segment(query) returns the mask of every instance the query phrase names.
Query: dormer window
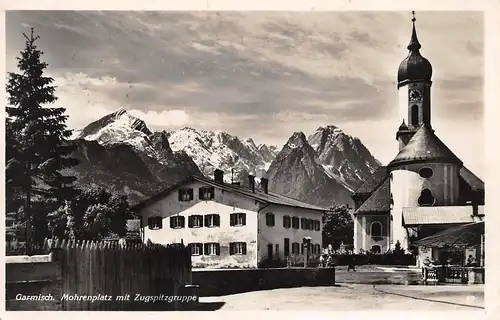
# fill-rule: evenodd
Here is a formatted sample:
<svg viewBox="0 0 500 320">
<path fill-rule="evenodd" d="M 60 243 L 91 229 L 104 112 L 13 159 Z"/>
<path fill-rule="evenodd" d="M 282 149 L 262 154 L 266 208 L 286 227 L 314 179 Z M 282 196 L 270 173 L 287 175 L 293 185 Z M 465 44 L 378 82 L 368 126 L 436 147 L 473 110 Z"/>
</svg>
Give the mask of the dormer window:
<svg viewBox="0 0 500 320">
<path fill-rule="evenodd" d="M 214 199 L 214 187 L 202 187 L 200 188 L 199 189 L 199 199 L 202 200 L 210 200 Z"/>
<path fill-rule="evenodd" d="M 191 188 L 186 188 L 184 189 L 180 189 L 178 192 L 178 200 L 182 202 L 185 202 L 193 200 L 193 189 Z"/>
</svg>

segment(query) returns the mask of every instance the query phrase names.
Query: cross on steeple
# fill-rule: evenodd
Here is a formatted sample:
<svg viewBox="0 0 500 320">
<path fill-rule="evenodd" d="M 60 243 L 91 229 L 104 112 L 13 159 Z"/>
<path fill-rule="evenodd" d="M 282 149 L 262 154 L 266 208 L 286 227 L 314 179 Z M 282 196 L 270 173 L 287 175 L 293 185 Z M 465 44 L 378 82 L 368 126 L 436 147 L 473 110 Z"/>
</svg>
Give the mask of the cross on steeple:
<svg viewBox="0 0 500 320">
<path fill-rule="evenodd" d="M 412 22 L 415 22 L 416 20 L 415 15 L 415 11 L 412 11 L 413 19 L 412 17 Z"/>
</svg>

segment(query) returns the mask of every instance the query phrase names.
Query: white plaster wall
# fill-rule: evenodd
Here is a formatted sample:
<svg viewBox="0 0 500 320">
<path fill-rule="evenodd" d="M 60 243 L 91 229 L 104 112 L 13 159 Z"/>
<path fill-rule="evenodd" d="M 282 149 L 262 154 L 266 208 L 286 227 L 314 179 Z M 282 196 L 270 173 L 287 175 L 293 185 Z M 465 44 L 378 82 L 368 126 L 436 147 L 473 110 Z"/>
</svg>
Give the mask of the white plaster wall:
<svg viewBox="0 0 500 320">
<path fill-rule="evenodd" d="M 215 197 L 213 201 L 198 200 L 198 188 L 206 185 L 197 181 L 184 187 L 193 188 L 193 200 L 188 202 L 179 202 L 177 190 L 164 198 L 148 206 L 141 210 L 145 237 L 145 242 L 149 239 L 153 242 L 162 244 L 179 243 L 182 239 L 184 244 L 215 242 L 220 244 L 221 256 L 192 256 L 193 267 L 257 267 L 257 212 L 259 204 L 254 200 L 215 188 Z M 220 227 L 188 228 L 188 216 L 196 214 L 200 215 L 213 214 L 220 214 Z M 229 255 L 229 242 L 247 242 L 247 255 Z M 246 226 L 230 226 L 230 214 L 239 212 L 246 213 Z M 163 228 L 159 230 L 150 230 L 147 226 L 149 216 L 163 216 Z M 178 214 L 185 217 L 185 227 L 180 229 L 170 229 L 170 216 Z"/>
<path fill-rule="evenodd" d="M 392 226 L 392 234 L 391 249 L 394 249 L 396 243 L 399 239 L 402 248 L 407 249 L 408 247 L 408 242 L 406 230 L 402 225 L 402 208 L 407 207 L 416 206 L 418 198 L 420 195 L 420 191 L 424 183 L 418 174 L 414 172 L 405 170 L 392 170 L 392 180 L 390 184 L 390 189 L 393 196 L 394 204 L 391 213 L 393 217 Z"/>
<path fill-rule="evenodd" d="M 284 238 L 290 238 L 290 254 L 292 251 L 292 243 L 297 242 L 301 245 L 303 237 L 307 236 L 311 237 L 311 244 L 320 244 L 322 248 L 322 212 L 313 210 L 274 205 L 271 205 L 261 210 L 259 214 L 260 216 L 258 229 L 259 231 L 259 237 L 258 258 L 259 262 L 267 257 L 267 245 L 272 243 L 275 250 L 275 244 L 279 244 L 279 255 L 280 259 L 284 259 Z M 317 220 L 321 223 L 319 231 L 313 230 L 304 230 L 300 228 L 300 218 L 307 218 Z M 283 218 L 286 214 L 291 217 L 295 216 L 299 218 L 299 229 L 289 228 L 283 228 Z M 266 220 L 265 216 L 269 211 L 275 215 L 275 227 L 266 226 Z"/>
<path fill-rule="evenodd" d="M 409 90 L 408 86 L 405 86 L 398 89 L 398 109 L 400 121 L 397 125 L 398 126 L 400 125 L 403 119 L 407 125 L 409 124 L 408 119 L 408 90 Z M 397 126 L 395 129 L 397 130 Z"/>
</svg>

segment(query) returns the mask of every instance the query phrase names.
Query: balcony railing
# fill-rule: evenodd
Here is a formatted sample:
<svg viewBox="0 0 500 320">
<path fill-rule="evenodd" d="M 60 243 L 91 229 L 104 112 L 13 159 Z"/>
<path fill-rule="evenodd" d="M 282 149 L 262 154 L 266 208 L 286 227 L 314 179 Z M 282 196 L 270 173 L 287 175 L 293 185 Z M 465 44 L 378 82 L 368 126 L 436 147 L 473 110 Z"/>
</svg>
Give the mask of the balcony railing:
<svg viewBox="0 0 500 320">
<path fill-rule="evenodd" d="M 459 283 L 463 284 L 470 283 L 484 283 L 484 268 L 470 267 L 457 266 L 449 265 L 436 265 L 432 266 L 424 266 L 422 269 L 423 282 L 426 284 L 449 283 Z M 469 279 L 470 276 L 474 278 Z"/>
</svg>

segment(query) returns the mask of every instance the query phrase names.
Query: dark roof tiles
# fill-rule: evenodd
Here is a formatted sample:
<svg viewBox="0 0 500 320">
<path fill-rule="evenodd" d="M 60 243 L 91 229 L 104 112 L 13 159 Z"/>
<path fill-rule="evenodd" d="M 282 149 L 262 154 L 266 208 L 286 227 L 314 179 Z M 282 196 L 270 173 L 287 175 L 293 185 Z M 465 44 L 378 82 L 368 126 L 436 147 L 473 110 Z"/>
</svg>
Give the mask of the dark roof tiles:
<svg viewBox="0 0 500 320">
<path fill-rule="evenodd" d="M 447 163 L 453 163 L 462 164 L 461 160 L 436 136 L 431 128 L 427 125 L 422 125 L 418 131 L 413 136 L 408 143 L 397 155 L 390 163 L 387 167 L 391 168 L 401 164 L 416 162 L 420 162 L 437 161 Z"/>
</svg>

